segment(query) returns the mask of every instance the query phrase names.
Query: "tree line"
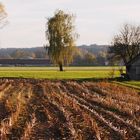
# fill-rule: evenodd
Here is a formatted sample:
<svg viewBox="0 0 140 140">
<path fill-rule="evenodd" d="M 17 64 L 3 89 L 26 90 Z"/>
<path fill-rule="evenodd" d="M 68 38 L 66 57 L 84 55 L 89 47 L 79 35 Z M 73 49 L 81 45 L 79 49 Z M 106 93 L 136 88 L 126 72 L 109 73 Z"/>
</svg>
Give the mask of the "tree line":
<svg viewBox="0 0 140 140">
<path fill-rule="evenodd" d="M 87 45 L 77 46 L 77 50 L 74 55 L 73 62 L 69 65 L 74 66 L 102 66 L 106 64 L 107 58 L 107 50 L 108 46 L 96 45 L 92 44 L 94 45 Z M 0 51 L 0 59 L 49 59 L 48 53 L 47 52 L 44 47 L 37 47 L 33 48 L 1 48 Z"/>
</svg>

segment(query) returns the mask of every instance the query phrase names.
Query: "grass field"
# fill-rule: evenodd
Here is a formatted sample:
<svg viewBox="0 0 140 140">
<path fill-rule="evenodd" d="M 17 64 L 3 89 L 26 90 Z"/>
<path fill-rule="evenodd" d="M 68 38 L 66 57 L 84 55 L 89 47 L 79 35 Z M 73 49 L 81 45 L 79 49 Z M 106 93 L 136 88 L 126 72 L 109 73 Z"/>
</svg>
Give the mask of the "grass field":
<svg viewBox="0 0 140 140">
<path fill-rule="evenodd" d="M 140 88 L 140 81 L 127 81 L 124 83 L 134 85 L 136 86 L 139 86 Z"/>
<path fill-rule="evenodd" d="M 56 71 L 59 71 L 59 68 L 57 67 L 0 67 L 0 71 L 54 71 L 52 70 Z M 96 70 L 101 71 L 106 71 L 110 70 L 109 71 L 113 69 L 118 70 L 119 70 L 119 67 L 115 66 L 114 67 L 108 66 L 99 66 L 95 67 L 97 66 L 93 67 L 92 66 L 90 67 L 86 67 L 80 66 L 82 67 L 64 67 L 64 71 L 98 71 Z M 123 69 L 125 70 L 124 66 Z"/>
<path fill-rule="evenodd" d="M 0 77 L 16 77 L 31 78 L 40 79 L 44 78 L 49 79 L 81 79 L 98 78 L 96 79 L 103 78 L 109 78 L 110 74 L 112 70 L 112 67 L 65 67 L 64 70 L 65 70 L 64 72 L 60 72 L 57 67 L 0 67 Z M 116 67 L 114 67 L 116 70 L 114 77 L 120 76 L 119 75 L 118 68 Z"/>
<path fill-rule="evenodd" d="M 98 79 L 111 78 L 111 75 L 112 69 L 116 69 L 115 70 L 114 78 L 119 77 L 119 67 L 66 67 L 64 68 L 64 72 L 60 72 L 58 68 L 59 67 L 0 67 L 0 77 L 8 77 L 23 78 L 27 78 L 44 79 L 73 79 L 77 80 L 88 79 Z M 140 81 L 123 81 L 123 83 L 121 82 L 122 84 L 134 87 L 140 87 Z M 124 70 L 126 69 L 124 68 L 123 68 Z"/>
</svg>

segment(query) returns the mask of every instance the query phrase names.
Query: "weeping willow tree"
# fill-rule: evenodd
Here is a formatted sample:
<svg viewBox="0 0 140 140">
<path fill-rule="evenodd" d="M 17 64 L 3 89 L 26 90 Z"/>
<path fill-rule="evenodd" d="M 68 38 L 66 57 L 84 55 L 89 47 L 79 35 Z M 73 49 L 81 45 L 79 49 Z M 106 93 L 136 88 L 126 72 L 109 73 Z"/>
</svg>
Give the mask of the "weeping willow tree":
<svg viewBox="0 0 140 140">
<path fill-rule="evenodd" d="M 0 28 L 3 28 L 7 23 L 6 16 L 7 18 L 7 12 L 6 14 L 5 9 L 2 3 L 0 3 Z"/>
<path fill-rule="evenodd" d="M 61 72 L 62 70 L 63 72 L 63 66 L 66 65 L 70 64 L 73 60 L 74 52 L 75 54 L 76 47 L 75 40 L 76 42 L 77 34 L 73 31 L 75 30 L 74 21 L 74 17 L 72 14 L 68 14 L 60 10 L 59 10 L 57 11 L 56 11 L 54 16 L 48 19 L 47 24 L 47 29 L 46 34 L 49 45 L 48 50 L 48 54 L 50 58 L 53 63 L 58 65 Z"/>
</svg>

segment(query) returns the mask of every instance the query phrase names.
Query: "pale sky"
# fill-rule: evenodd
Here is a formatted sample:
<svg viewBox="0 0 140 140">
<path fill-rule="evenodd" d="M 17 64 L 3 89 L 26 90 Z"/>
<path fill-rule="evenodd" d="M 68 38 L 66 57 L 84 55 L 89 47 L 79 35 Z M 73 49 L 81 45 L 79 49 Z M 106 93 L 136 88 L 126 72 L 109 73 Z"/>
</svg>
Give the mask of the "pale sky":
<svg viewBox="0 0 140 140">
<path fill-rule="evenodd" d="M 32 47 L 41 46 L 46 43 L 45 34 L 45 30 L 46 18 L 53 16 L 54 12 L 58 9 L 65 10 L 63 11 L 72 13 L 76 15 L 76 20 L 75 24 L 76 26 L 76 30 L 80 36 L 77 41 L 77 45 L 86 44 L 110 44 L 113 35 L 119 31 L 121 25 L 125 23 L 140 24 L 140 0 L 1 0 L 2 4 L 3 3 L 8 14 L 8 19 L 9 23 L 7 26 L 0 30 L 0 48 L 21 47 Z"/>
</svg>

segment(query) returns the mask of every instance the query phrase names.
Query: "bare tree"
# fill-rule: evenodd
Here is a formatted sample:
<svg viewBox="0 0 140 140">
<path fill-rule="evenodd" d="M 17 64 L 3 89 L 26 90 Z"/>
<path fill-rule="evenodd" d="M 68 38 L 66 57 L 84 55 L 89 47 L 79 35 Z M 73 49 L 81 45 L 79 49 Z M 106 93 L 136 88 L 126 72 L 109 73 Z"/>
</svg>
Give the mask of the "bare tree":
<svg viewBox="0 0 140 140">
<path fill-rule="evenodd" d="M 112 44 L 109 48 L 109 58 L 113 61 L 117 61 L 115 60 L 122 61 L 123 61 L 125 66 L 126 66 L 126 70 L 130 69 L 129 68 L 128 63 L 129 62 L 135 57 L 140 54 L 140 26 L 131 25 L 129 24 L 125 24 L 122 28 L 119 34 L 115 35 L 113 39 Z"/>
</svg>

